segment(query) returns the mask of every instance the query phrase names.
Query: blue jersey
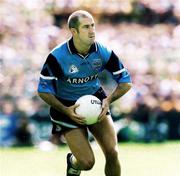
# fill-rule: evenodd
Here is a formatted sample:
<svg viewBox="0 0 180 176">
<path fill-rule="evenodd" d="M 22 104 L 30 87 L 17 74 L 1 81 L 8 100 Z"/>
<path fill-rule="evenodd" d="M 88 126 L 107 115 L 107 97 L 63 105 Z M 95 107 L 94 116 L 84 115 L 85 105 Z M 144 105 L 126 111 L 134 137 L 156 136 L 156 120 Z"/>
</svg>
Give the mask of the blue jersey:
<svg viewBox="0 0 180 176">
<path fill-rule="evenodd" d="M 73 43 L 73 39 L 72 38 L 66 42 L 59 45 L 51 51 L 47 58 L 41 71 L 39 84 L 38 87 L 38 92 L 50 93 L 54 95 L 58 98 L 75 101 L 76 100 L 83 95 L 94 94 L 101 86 L 97 75 L 105 69 L 109 71 L 113 76 L 114 80 L 118 83 L 127 83 L 131 82 L 130 76 L 127 70 L 113 51 L 107 48 L 98 42 L 95 42 L 91 47 L 88 54 L 84 56 L 78 53 Z"/>
</svg>

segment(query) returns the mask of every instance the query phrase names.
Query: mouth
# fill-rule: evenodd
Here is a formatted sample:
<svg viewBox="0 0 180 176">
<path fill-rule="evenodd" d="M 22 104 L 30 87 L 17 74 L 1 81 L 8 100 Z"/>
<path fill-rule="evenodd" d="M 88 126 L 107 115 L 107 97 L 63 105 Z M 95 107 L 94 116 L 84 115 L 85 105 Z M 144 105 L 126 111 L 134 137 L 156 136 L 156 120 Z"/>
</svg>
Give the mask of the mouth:
<svg viewBox="0 0 180 176">
<path fill-rule="evenodd" d="M 88 37 L 92 39 L 95 38 L 94 34 L 93 36 L 90 36 Z"/>
</svg>

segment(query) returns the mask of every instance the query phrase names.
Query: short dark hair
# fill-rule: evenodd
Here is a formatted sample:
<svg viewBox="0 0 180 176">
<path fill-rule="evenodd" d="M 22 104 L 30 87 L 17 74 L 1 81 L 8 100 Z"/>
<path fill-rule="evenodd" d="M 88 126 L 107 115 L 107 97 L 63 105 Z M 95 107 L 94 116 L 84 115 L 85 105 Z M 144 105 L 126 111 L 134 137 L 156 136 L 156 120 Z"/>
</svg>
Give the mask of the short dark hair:
<svg viewBox="0 0 180 176">
<path fill-rule="evenodd" d="M 79 10 L 74 12 L 69 16 L 68 21 L 68 25 L 69 29 L 72 28 L 74 28 L 78 30 L 79 24 L 80 26 L 79 18 L 81 17 L 85 18 L 89 17 L 92 18 L 92 15 L 88 12 L 83 10 Z"/>
</svg>

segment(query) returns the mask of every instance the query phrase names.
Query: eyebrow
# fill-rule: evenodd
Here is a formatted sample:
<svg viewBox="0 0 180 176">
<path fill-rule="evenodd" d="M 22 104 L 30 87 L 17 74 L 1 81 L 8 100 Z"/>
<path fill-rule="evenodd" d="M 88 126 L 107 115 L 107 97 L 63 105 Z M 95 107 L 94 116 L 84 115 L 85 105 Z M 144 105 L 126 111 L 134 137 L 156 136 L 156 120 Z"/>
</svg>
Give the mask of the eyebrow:
<svg viewBox="0 0 180 176">
<path fill-rule="evenodd" d="M 83 27 L 90 26 L 94 26 L 95 24 L 96 23 L 93 23 L 89 24 L 85 24 L 81 26 Z"/>
</svg>

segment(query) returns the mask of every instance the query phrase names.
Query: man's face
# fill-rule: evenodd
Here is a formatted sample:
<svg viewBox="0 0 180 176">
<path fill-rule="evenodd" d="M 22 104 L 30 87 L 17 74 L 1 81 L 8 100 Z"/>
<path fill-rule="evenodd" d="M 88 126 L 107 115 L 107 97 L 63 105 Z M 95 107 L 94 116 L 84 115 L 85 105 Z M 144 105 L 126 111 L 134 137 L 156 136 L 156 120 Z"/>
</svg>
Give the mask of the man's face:
<svg viewBox="0 0 180 176">
<path fill-rule="evenodd" d="M 82 44 L 88 45 L 92 45 L 90 44 L 94 43 L 95 37 L 95 24 L 93 19 L 91 18 L 87 18 L 89 17 L 83 18 L 82 17 L 80 18 L 79 19 L 80 24 L 78 29 L 80 29 L 77 32 L 77 36 Z"/>
</svg>

